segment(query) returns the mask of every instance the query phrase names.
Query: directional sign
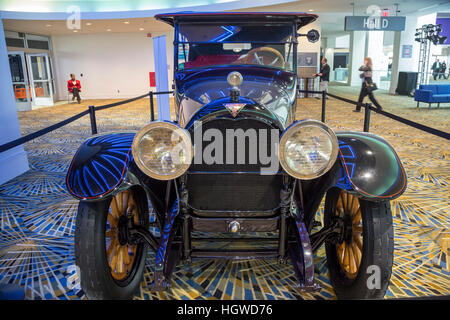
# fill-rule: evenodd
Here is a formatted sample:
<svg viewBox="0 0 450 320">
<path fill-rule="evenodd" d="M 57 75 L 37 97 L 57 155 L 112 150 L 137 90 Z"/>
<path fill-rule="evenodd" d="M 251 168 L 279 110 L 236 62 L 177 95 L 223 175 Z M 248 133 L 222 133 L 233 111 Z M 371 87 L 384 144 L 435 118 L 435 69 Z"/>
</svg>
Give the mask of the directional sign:
<svg viewBox="0 0 450 320">
<path fill-rule="evenodd" d="M 405 30 L 405 26 L 406 18 L 396 16 L 392 17 L 374 16 L 345 16 L 345 31 L 401 31 Z"/>
</svg>

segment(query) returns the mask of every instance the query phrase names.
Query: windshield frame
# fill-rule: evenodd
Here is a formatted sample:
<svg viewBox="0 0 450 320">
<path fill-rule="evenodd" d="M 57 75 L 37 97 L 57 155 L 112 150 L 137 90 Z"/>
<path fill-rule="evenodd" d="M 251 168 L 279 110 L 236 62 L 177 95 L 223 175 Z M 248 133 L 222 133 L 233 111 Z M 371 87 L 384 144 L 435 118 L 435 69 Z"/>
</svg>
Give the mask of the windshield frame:
<svg viewBox="0 0 450 320">
<path fill-rule="evenodd" d="M 290 72 L 297 74 L 297 48 L 298 44 L 297 37 L 297 22 L 272 22 L 259 23 L 262 26 L 291 26 L 292 33 L 290 37 L 291 41 L 281 41 L 277 42 L 271 41 L 219 41 L 215 42 L 203 41 L 179 41 L 180 37 L 179 29 L 180 25 L 191 25 L 195 24 L 202 25 L 219 26 L 225 24 L 232 24 L 237 22 L 235 21 L 196 22 L 175 21 L 174 26 L 174 73 L 185 69 L 179 69 L 178 56 L 180 45 L 201 44 L 213 44 L 236 43 L 244 43 L 264 45 L 283 45 L 290 44 L 289 50 L 292 52 L 292 62 L 293 70 L 284 69 L 265 65 L 261 65 L 259 66 Z M 239 25 L 258 25 L 257 22 L 239 22 Z M 214 67 L 216 66 L 214 65 L 198 67 L 195 67 L 199 69 Z"/>
</svg>

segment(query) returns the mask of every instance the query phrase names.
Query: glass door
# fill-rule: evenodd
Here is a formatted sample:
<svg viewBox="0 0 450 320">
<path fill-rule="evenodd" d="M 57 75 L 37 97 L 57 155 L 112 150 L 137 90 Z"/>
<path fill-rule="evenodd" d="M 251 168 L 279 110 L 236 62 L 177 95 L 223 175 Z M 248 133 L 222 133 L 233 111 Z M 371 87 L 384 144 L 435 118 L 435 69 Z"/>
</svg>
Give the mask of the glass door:
<svg viewBox="0 0 450 320">
<path fill-rule="evenodd" d="M 9 63 L 12 79 L 14 93 L 16 102 L 16 106 L 18 111 L 24 111 L 31 110 L 31 106 L 30 102 L 31 94 L 29 89 L 27 71 L 25 65 L 24 52 L 8 52 Z"/>
<path fill-rule="evenodd" d="M 52 106 L 54 102 L 53 100 L 53 96 L 52 79 L 50 69 L 49 58 L 47 53 L 41 53 L 39 54 L 27 54 L 28 69 L 30 73 L 30 89 L 32 97 L 33 106 Z"/>
</svg>

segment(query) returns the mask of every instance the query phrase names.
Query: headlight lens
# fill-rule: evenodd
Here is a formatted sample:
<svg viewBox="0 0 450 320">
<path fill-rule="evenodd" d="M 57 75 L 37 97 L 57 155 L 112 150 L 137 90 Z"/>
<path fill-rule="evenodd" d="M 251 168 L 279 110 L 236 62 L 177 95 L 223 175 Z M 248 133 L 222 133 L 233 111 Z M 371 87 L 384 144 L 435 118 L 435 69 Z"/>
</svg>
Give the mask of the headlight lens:
<svg viewBox="0 0 450 320">
<path fill-rule="evenodd" d="M 338 147 L 338 141 L 333 131 L 327 126 L 321 122 L 314 120 L 304 120 L 295 123 L 284 132 L 280 140 L 279 153 L 279 157 L 281 165 L 288 174 L 298 179 L 302 179 L 306 180 L 316 178 L 326 173 L 333 165 L 337 159 Z"/>
<path fill-rule="evenodd" d="M 140 130 L 136 135 L 133 142 L 132 149 L 133 156 L 136 164 L 144 173 L 153 178 L 160 180 L 170 180 L 181 176 L 189 167 L 192 161 L 193 153 L 192 143 L 188 132 L 174 124 L 169 122 L 161 122 L 157 121 L 149 124 Z"/>
</svg>

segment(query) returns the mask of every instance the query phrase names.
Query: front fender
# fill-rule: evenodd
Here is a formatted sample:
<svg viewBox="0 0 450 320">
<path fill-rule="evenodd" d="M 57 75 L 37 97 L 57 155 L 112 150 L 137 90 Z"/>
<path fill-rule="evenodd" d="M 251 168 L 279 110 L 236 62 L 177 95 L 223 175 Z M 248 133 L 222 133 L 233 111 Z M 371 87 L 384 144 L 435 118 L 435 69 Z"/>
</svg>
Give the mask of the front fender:
<svg viewBox="0 0 450 320">
<path fill-rule="evenodd" d="M 336 133 L 339 143 L 339 158 L 341 165 L 340 176 L 336 186 L 342 189 L 355 191 L 363 197 L 372 200 L 389 200 L 397 198 L 406 190 L 407 182 L 407 177 L 403 166 L 397 154 L 390 144 L 382 138 L 376 135 L 370 133 L 352 132 L 342 132 Z"/>
<path fill-rule="evenodd" d="M 131 146 L 136 133 L 110 133 L 95 136 L 88 139 L 79 148 L 72 161 L 66 176 L 66 185 L 70 194 L 79 199 L 88 200 L 96 199 L 110 194 L 120 187 L 126 176 L 128 167 L 132 159 Z"/>
</svg>

